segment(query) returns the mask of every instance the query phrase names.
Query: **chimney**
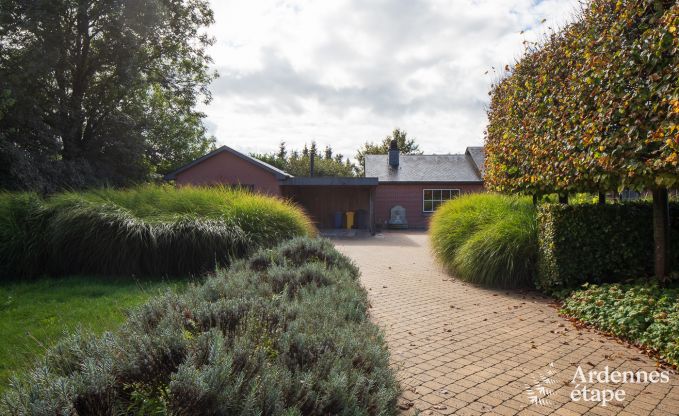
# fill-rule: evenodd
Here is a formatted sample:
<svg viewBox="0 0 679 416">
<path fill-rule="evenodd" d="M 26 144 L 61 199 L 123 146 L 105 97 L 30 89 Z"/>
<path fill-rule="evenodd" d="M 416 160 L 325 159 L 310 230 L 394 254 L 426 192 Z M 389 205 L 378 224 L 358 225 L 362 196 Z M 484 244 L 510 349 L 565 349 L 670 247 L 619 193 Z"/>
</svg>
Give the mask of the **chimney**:
<svg viewBox="0 0 679 416">
<path fill-rule="evenodd" d="M 390 144 L 389 152 L 388 155 L 389 165 L 393 168 L 398 168 L 399 164 L 399 153 L 398 144 L 396 139 L 393 139 Z"/>
<path fill-rule="evenodd" d="M 314 176 L 315 164 L 315 152 L 312 152 L 310 155 L 310 176 L 312 177 Z"/>
</svg>

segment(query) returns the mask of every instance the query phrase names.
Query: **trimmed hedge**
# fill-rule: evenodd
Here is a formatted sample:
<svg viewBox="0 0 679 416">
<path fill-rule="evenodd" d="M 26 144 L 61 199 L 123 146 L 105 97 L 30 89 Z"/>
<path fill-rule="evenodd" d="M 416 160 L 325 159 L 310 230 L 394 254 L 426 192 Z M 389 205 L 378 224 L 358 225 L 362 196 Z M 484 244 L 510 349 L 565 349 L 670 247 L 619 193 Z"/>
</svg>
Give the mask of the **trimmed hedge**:
<svg viewBox="0 0 679 416">
<path fill-rule="evenodd" d="M 259 247 L 270 246 L 295 236 L 315 234 L 315 230 L 303 212 L 291 203 L 274 198 L 226 188 L 175 188 L 167 186 L 145 186 L 124 190 L 106 189 L 81 193 L 70 192 L 56 195 L 44 200 L 34 194 L 0 194 L 0 254 L 4 261 L 0 269 L 0 277 L 13 279 L 34 277 L 43 274 L 54 276 L 73 274 L 164 276 L 199 275 L 230 263 L 233 258 L 241 258 Z"/>
<path fill-rule="evenodd" d="M 274 249 L 260 250 L 246 261 L 242 260 L 182 294 L 166 294 L 135 310 L 120 330 L 97 337 L 77 333 L 50 350 L 35 370 L 21 379 L 16 379 L 0 405 L 0 413 L 10 415 L 37 414 L 165 414 L 191 415 L 210 414 L 273 415 L 387 415 L 396 413 L 396 399 L 399 393 L 382 333 L 367 317 L 368 303 L 366 293 L 357 280 L 358 270 L 327 241 L 297 238 Z"/>
<path fill-rule="evenodd" d="M 429 233 L 435 255 L 438 261 L 458 278 L 469 282 L 498 287 L 521 287 L 530 286 L 534 277 L 537 248 L 537 237 L 535 215 L 535 209 L 530 199 L 492 194 L 469 194 L 447 202 L 437 209 L 431 220 Z"/>
<path fill-rule="evenodd" d="M 661 358 L 674 365 L 679 365 L 679 287 L 665 288 L 645 282 L 623 285 L 619 284 L 589 285 L 585 284 L 581 290 L 574 291 L 564 302 L 562 313 L 592 325 L 602 330 L 621 337 L 638 345 L 649 347 L 658 352 Z"/>
<path fill-rule="evenodd" d="M 653 221 L 652 206 L 647 203 L 627 203 L 623 204 L 589 205 L 585 204 L 577 205 L 545 204 L 538 208 L 539 240 L 538 272 L 536 282 L 538 288 L 551 292 L 574 287 L 586 282 L 592 283 L 609 282 L 653 274 Z M 672 247 L 679 247 L 679 204 L 673 203 L 670 208 L 672 229 Z M 675 267 L 679 266 L 679 250 L 674 250 L 675 258 L 673 263 Z"/>
<path fill-rule="evenodd" d="M 492 87 L 485 141 L 486 158 L 484 179 L 487 187 L 496 191 L 541 194 L 556 192 L 606 191 L 626 187 L 634 189 L 673 188 L 679 184 L 679 143 L 677 139 L 679 118 L 679 3 L 675 0 L 594 0 L 585 2 L 575 21 L 557 32 L 550 33 L 537 45 L 529 42 L 525 55 Z"/>
</svg>

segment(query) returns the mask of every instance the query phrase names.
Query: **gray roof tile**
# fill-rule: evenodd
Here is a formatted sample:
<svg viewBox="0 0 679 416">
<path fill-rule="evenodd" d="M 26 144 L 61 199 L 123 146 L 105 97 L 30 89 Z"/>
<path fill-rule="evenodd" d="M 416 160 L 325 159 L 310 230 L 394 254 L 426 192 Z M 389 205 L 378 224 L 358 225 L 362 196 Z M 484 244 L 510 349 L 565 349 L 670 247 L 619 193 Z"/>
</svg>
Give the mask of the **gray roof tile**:
<svg viewBox="0 0 679 416">
<path fill-rule="evenodd" d="M 472 156 L 465 154 L 453 154 L 451 155 L 400 155 L 400 162 L 398 168 L 391 168 L 388 162 L 388 155 L 365 155 L 365 177 L 378 177 L 380 182 L 481 182 L 482 178 L 477 170 Z"/>
<path fill-rule="evenodd" d="M 466 154 L 468 154 L 472 159 L 477 168 L 481 175 L 484 175 L 485 171 L 485 152 L 483 147 L 468 147 L 466 150 Z"/>
</svg>

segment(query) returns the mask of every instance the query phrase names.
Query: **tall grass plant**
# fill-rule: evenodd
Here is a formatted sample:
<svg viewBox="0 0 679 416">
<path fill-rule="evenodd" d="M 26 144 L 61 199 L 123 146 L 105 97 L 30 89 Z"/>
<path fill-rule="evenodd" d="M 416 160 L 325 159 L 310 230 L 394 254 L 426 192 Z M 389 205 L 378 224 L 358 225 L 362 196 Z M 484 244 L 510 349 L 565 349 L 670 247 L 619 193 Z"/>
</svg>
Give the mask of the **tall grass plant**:
<svg viewBox="0 0 679 416">
<path fill-rule="evenodd" d="M 42 274 L 55 275 L 89 274 L 104 275 L 198 275 L 246 255 L 259 247 L 266 247 L 296 236 L 313 235 L 315 231 L 311 222 L 301 209 L 290 202 L 241 190 L 223 187 L 181 188 L 151 185 L 128 189 L 105 189 L 57 194 L 44 200 L 33 194 L 0 194 L 0 253 L 5 261 L 0 273 L 3 278 L 26 278 Z"/>
<path fill-rule="evenodd" d="M 530 286 L 534 277 L 537 252 L 537 230 L 535 208 L 529 198 L 489 194 L 471 194 L 459 197 L 444 204 L 434 214 L 430 226 L 430 237 L 435 256 L 441 264 L 456 276 L 463 280 L 488 286 L 505 287 L 521 287 Z"/>
</svg>

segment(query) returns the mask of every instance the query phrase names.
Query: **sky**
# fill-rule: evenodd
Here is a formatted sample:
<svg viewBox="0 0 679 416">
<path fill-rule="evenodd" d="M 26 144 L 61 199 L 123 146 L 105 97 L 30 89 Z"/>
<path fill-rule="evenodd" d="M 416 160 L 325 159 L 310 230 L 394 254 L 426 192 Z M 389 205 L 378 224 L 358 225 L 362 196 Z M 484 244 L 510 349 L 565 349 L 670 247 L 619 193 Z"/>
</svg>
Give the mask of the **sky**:
<svg viewBox="0 0 679 416">
<path fill-rule="evenodd" d="M 461 153 L 467 146 L 482 145 L 490 87 L 522 53 L 525 41 L 537 41 L 572 20 L 578 7 L 576 0 L 250 0 L 211 0 L 217 23 L 208 29 L 217 42 L 209 50 L 220 77 L 210 85 L 213 101 L 200 109 L 207 114 L 205 125 L 218 142 L 245 152 L 274 152 L 282 140 L 291 148 L 298 149 L 315 139 L 320 149 L 330 144 L 334 151 L 352 157 L 363 142 L 381 140 L 395 128 L 400 128 L 416 139 L 424 153 Z"/>
</svg>

